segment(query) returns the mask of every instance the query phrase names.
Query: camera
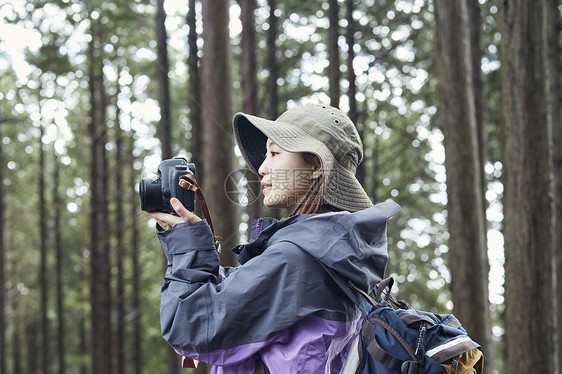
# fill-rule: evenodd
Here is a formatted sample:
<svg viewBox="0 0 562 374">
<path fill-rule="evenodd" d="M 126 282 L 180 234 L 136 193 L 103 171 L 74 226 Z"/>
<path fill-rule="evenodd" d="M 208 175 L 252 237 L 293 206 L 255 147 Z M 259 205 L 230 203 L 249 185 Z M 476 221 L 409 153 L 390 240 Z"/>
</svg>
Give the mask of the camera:
<svg viewBox="0 0 562 374">
<path fill-rule="evenodd" d="M 170 204 L 170 199 L 174 197 L 179 199 L 185 208 L 193 212 L 195 208 L 195 192 L 185 189 L 178 184 L 181 176 L 188 174 L 195 175 L 195 165 L 192 163 L 188 163 L 186 159 L 182 157 L 176 157 L 176 158 L 164 160 L 158 165 L 158 176 L 156 179 L 148 178 L 143 178 L 139 183 L 139 194 L 141 210 L 149 212 L 153 212 L 176 213 Z"/>
</svg>

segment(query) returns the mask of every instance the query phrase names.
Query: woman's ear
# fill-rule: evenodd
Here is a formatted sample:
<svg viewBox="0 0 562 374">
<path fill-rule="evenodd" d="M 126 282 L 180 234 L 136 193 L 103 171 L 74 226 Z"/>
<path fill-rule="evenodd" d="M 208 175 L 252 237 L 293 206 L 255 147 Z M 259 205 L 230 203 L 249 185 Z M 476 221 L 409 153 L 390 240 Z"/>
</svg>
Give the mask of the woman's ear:
<svg viewBox="0 0 562 374">
<path fill-rule="evenodd" d="M 313 172 L 312 173 L 312 179 L 317 179 L 321 177 L 322 175 L 322 170 L 321 168 L 317 169 L 315 168 Z"/>
<path fill-rule="evenodd" d="M 321 177 L 322 175 L 322 165 L 321 161 L 319 157 L 311 153 L 303 153 L 301 154 L 305 162 L 312 166 L 313 170 L 311 175 L 311 179 L 317 179 Z"/>
</svg>

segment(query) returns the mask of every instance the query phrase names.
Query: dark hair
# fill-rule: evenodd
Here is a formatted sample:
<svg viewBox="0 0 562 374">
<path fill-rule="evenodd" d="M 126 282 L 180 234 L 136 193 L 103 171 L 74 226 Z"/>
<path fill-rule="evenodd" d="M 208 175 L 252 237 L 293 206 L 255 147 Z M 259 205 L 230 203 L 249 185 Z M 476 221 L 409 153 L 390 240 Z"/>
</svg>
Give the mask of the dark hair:
<svg viewBox="0 0 562 374">
<path fill-rule="evenodd" d="M 324 199 L 322 195 L 323 179 L 323 175 L 322 175 L 315 179 L 306 194 L 304 198 L 295 210 L 291 215 L 302 214 L 308 214 L 323 213 L 335 211 L 341 211 L 341 209 L 329 205 Z M 311 153 L 301 153 L 304 161 L 321 169 L 321 163 L 319 158 L 315 155 Z"/>
</svg>

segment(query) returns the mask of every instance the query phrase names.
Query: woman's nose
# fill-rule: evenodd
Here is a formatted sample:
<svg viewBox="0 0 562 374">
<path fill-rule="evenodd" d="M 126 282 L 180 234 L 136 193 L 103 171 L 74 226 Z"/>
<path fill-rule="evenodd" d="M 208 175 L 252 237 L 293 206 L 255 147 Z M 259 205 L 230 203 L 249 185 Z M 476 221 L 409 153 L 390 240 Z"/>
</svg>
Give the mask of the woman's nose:
<svg viewBox="0 0 562 374">
<path fill-rule="evenodd" d="M 259 175 L 264 176 L 269 173 L 269 169 L 267 165 L 267 157 L 262 163 L 259 168 L 258 171 Z"/>
</svg>

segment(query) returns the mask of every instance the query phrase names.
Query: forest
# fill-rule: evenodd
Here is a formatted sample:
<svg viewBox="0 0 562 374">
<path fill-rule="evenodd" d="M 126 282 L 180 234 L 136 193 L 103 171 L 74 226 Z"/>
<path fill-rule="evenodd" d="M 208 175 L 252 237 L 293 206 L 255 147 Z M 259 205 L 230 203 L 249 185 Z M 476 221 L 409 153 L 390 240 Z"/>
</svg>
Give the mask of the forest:
<svg viewBox="0 0 562 374">
<path fill-rule="evenodd" d="M 159 319 L 160 289 L 166 264 L 151 218 L 140 210 L 138 181 L 155 174 L 160 161 L 180 155 L 194 163 L 218 233 L 223 237 L 221 263 L 235 267 L 237 258 L 228 249 L 247 241 L 250 221 L 260 216 L 282 217 L 279 211 L 262 207 L 257 177 L 246 166 L 235 144 L 231 121 L 237 111 L 274 119 L 287 109 L 303 103 L 323 103 L 341 108 L 356 124 L 364 142 L 365 157 L 356 174 L 374 203 L 391 199 L 403 207 L 388 225 L 389 261 L 386 275 L 396 278 L 394 291 L 415 308 L 456 315 L 485 354 L 485 373 L 559 373 L 562 362 L 562 194 L 561 46 L 562 6 L 559 0 L 337 0 L 311 1 L 279 0 L 7 0 L 0 2 L 0 374 L 207 373 L 209 366 L 182 370 L 180 357 L 161 339 Z"/>
</svg>

